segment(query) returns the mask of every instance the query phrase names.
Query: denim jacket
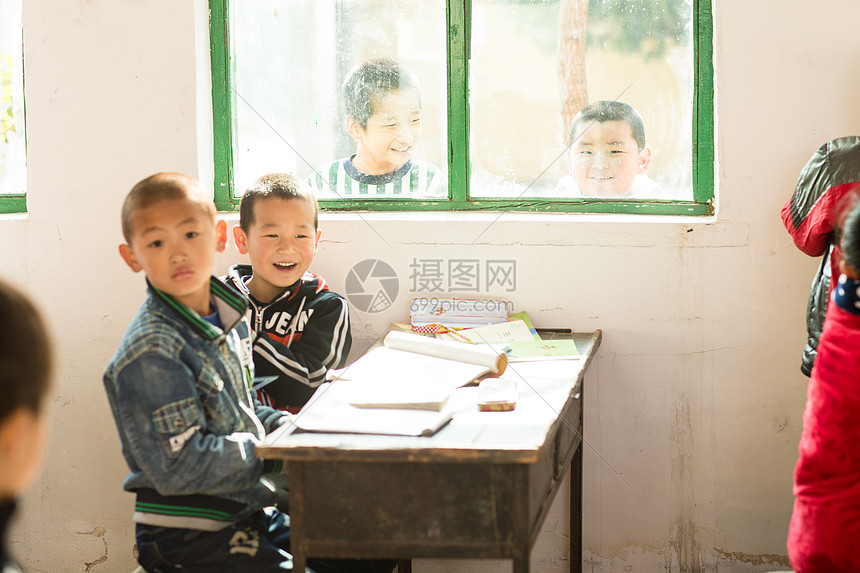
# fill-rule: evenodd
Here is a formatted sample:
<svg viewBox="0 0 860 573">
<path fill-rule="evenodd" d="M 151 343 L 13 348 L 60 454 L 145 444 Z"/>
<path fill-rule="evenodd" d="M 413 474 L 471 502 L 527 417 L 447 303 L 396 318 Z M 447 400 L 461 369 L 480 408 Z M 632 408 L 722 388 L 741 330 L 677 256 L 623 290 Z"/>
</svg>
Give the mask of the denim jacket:
<svg viewBox="0 0 860 573">
<path fill-rule="evenodd" d="M 208 530 L 218 530 L 274 502 L 276 488 L 263 476 L 264 464 L 253 452 L 259 440 L 290 418 L 285 413 L 263 406 L 250 395 L 253 366 L 248 322 L 244 317 L 248 300 L 213 276 L 210 283 L 213 303 L 219 314 L 223 330 L 206 321 L 172 297 L 149 285 L 146 298 L 131 322 L 104 375 L 104 383 L 121 442 L 123 454 L 131 472 L 124 481 L 123 489 L 137 493 L 134 521 L 150 525 Z"/>
</svg>

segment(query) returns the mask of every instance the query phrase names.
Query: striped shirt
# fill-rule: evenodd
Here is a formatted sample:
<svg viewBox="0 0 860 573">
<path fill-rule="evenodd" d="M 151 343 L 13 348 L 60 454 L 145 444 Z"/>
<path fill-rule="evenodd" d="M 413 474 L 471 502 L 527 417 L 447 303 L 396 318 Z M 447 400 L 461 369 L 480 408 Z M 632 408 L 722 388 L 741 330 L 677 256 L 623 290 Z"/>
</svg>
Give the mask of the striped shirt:
<svg viewBox="0 0 860 573">
<path fill-rule="evenodd" d="M 352 163 L 354 155 L 348 158 L 336 160 L 322 166 L 314 173 L 309 176 L 306 182 L 314 191 L 322 199 L 388 197 L 392 198 L 403 197 L 446 197 L 446 183 L 444 173 L 431 163 L 419 160 L 410 160 L 393 172 L 379 175 L 368 175 L 357 170 Z"/>
</svg>

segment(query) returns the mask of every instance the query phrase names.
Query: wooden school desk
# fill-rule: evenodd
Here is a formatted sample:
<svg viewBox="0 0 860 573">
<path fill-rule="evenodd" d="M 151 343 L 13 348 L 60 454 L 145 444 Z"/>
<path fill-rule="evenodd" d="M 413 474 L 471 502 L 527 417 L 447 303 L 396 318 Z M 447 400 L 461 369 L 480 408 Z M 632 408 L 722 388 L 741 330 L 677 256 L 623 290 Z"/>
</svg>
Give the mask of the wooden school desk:
<svg viewBox="0 0 860 573">
<path fill-rule="evenodd" d="M 288 466 L 294 570 L 303 571 L 308 557 L 400 559 L 400 573 L 412 568 L 410 558 L 512 558 L 514 573 L 528 573 L 530 552 L 565 473 L 570 469 L 570 571 L 581 571 L 582 430 L 583 376 L 601 341 L 600 330 L 592 333 L 556 334 L 542 332 L 544 338 L 573 337 L 581 357 L 577 360 L 510 363 L 506 375 L 518 376 L 519 398 L 515 410 L 508 412 L 459 412 L 450 423 L 430 437 L 310 433 L 291 428 L 273 433 L 255 452 L 261 457 L 286 460 Z"/>
</svg>

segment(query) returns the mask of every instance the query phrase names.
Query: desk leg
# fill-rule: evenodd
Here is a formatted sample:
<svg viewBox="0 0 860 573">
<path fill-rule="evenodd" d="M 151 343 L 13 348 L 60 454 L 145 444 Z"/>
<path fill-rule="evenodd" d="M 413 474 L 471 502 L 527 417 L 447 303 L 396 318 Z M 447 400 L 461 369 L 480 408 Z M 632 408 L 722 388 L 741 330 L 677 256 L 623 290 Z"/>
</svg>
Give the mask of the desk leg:
<svg viewBox="0 0 860 573">
<path fill-rule="evenodd" d="M 397 573 L 412 573 L 412 566 L 411 559 L 403 559 L 397 561 Z"/>
<path fill-rule="evenodd" d="M 298 573 L 306 573 L 307 549 L 305 542 L 305 514 L 304 491 L 304 467 L 301 463 L 287 462 L 291 500 L 289 513 L 291 522 L 291 552 L 293 556 L 293 572 Z"/>
<path fill-rule="evenodd" d="M 530 565 L 530 553 L 527 547 L 524 552 L 518 552 L 518 554 L 514 556 L 513 560 L 513 573 L 529 573 Z"/>
<path fill-rule="evenodd" d="M 570 573 L 581 573 L 582 569 L 582 492 L 583 450 L 584 442 L 581 442 L 574 454 L 571 461 L 570 480 Z"/>
</svg>

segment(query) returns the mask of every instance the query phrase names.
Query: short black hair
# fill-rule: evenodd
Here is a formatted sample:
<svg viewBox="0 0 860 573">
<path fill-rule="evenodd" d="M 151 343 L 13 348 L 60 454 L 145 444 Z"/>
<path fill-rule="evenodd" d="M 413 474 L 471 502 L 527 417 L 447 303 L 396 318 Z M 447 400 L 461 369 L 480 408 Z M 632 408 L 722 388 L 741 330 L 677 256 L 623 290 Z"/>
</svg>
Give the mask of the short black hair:
<svg viewBox="0 0 860 573">
<path fill-rule="evenodd" d="M 595 122 L 601 123 L 611 121 L 625 121 L 630 125 L 633 137 L 637 144 L 640 151 L 645 148 L 646 144 L 644 122 L 638 111 L 629 104 L 612 100 L 602 100 L 587 105 L 580 110 L 574 118 L 570 129 L 568 145 L 572 145 L 578 136 L 577 132 L 581 126 Z"/>
<path fill-rule="evenodd" d="M 24 407 L 37 414 L 41 411 L 45 396 L 50 388 L 53 371 L 53 350 L 51 340 L 40 313 L 33 302 L 23 292 L 0 279 L 0 364 L 0 393 L 4 397 L 0 402 L 0 421 L 5 421 L 7 417 L 20 407 Z"/>
<path fill-rule="evenodd" d="M 388 93 L 405 89 L 414 89 L 420 92 L 419 83 L 416 76 L 407 68 L 396 60 L 383 58 L 369 60 L 352 69 L 347 76 L 343 88 L 344 103 L 347 116 L 351 117 L 365 129 L 372 114 L 374 106 Z"/>
<path fill-rule="evenodd" d="M 247 234 L 255 221 L 254 207 L 260 200 L 274 197 L 285 200 L 298 199 L 307 201 L 314 207 L 314 229 L 318 228 L 318 222 L 319 206 L 316 197 L 310 188 L 294 176 L 290 174 L 280 173 L 271 173 L 263 176 L 254 181 L 246 191 L 240 202 L 240 228 Z"/>
<path fill-rule="evenodd" d="M 147 177 L 136 184 L 127 195 L 123 203 L 121 218 L 123 235 L 127 243 L 130 243 L 133 232 L 132 225 L 132 218 L 136 212 L 164 200 L 177 200 L 190 199 L 198 201 L 214 222 L 217 216 L 216 208 L 211 198 L 205 196 L 200 190 L 197 180 L 181 173 L 161 172 Z"/>
</svg>

